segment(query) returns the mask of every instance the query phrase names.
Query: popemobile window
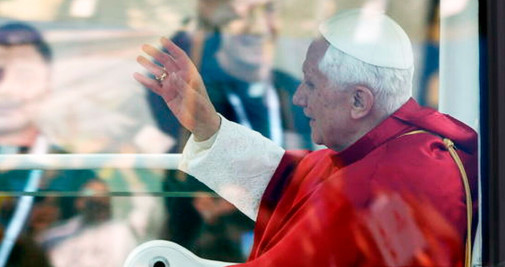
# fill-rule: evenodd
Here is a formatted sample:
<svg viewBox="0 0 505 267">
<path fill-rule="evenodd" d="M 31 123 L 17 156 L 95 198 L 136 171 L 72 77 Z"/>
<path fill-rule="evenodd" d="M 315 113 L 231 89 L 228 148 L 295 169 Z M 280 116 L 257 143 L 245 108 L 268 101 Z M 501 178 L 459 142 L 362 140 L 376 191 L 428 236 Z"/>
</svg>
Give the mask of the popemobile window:
<svg viewBox="0 0 505 267">
<path fill-rule="evenodd" d="M 482 2 L 477 0 L 410 1 L 400 0 L 175 0 L 46 0 L 36 1 L 14 0 L 0 2 L 0 266 L 232 266 L 481 266 L 487 261 L 483 257 L 482 202 L 483 188 L 480 180 L 482 116 L 482 33 Z"/>
</svg>

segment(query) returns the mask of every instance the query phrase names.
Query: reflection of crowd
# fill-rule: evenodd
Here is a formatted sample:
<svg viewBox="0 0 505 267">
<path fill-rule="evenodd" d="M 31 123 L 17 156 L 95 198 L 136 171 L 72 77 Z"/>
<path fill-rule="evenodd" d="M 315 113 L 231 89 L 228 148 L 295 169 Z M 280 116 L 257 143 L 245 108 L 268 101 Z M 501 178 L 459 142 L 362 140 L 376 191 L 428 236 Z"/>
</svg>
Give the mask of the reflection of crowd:
<svg viewBox="0 0 505 267">
<path fill-rule="evenodd" d="M 0 172 L 0 191 L 5 192 L 0 198 L 0 234 L 2 241 L 0 247 L 0 265 L 15 266 L 119 266 L 130 251 L 141 242 L 154 237 L 159 231 L 155 221 L 159 221 L 160 212 L 155 198 L 133 197 L 112 202 L 112 198 L 107 196 L 111 184 L 96 177 L 111 176 L 88 170 L 45 171 L 35 170 L 13 170 Z M 37 116 L 50 90 L 51 51 L 41 35 L 36 29 L 23 23 L 9 23 L 0 27 L 0 154 L 17 154 L 65 152 L 49 143 L 40 129 Z M 126 182 L 131 190 L 146 190 L 137 182 L 130 179 Z M 127 214 L 121 216 L 113 214 L 124 205 Z M 40 196 L 22 195 L 22 191 L 34 193 Z M 102 257 L 97 256 L 97 252 L 102 252 Z"/>
<path fill-rule="evenodd" d="M 0 173 L 0 191 L 13 192 L 11 197 L 2 197 L 0 205 L 0 227 L 5 233 L 12 224 L 21 225 L 22 230 L 8 258 L 8 264 L 15 266 L 68 266 L 119 266 L 129 251 L 146 238 L 164 238 L 176 241 L 204 257 L 233 261 L 243 261 L 247 256 L 251 240 L 252 222 L 227 202 L 204 193 L 190 198 L 165 198 L 169 217 L 160 236 L 154 234 L 157 228 L 146 223 L 155 204 L 151 199 L 129 198 L 132 212 L 118 220 L 112 215 L 114 207 L 110 197 L 79 197 L 79 195 L 103 195 L 113 188 L 98 178 L 98 172 L 87 170 L 39 172 L 22 170 Z M 173 36 L 173 40 L 186 49 L 199 64 L 212 99 L 221 113 L 270 137 L 280 144 L 282 140 L 278 98 L 274 84 L 285 79 L 274 78 L 272 66 L 275 32 L 273 3 L 269 1 L 202 0 L 198 4 L 198 18 L 187 23 L 186 28 Z M 0 154 L 14 154 L 67 152 L 49 145 L 42 131 L 58 137 L 63 133 L 52 133 L 41 125 L 40 110 L 50 91 L 51 61 L 51 50 L 37 30 L 30 26 L 20 23 L 11 23 L 0 28 Z M 186 134 L 174 122 L 169 112 L 156 96 L 150 94 L 148 99 L 160 128 L 179 140 L 178 148 L 182 147 Z M 178 173 L 169 172 L 164 183 L 164 190 L 175 192 L 210 191 L 191 177 L 182 176 Z M 23 191 L 33 173 L 40 174 L 41 181 L 34 190 L 42 192 L 44 197 L 22 197 L 31 203 L 29 213 L 25 217 L 13 218 L 20 205 L 20 197 L 13 197 L 16 192 Z M 293 78 L 290 84 L 285 83 L 287 90 L 296 88 L 298 82 Z M 69 192 L 77 196 L 57 196 L 63 192 Z"/>
<path fill-rule="evenodd" d="M 197 1 L 197 18 L 193 20 L 188 19 L 184 28 L 173 35 L 171 39 L 184 50 L 197 63 L 211 100 L 215 104 L 217 111 L 231 119 L 249 127 L 274 140 L 278 143 L 282 143 L 282 131 L 280 122 L 279 101 L 273 82 L 272 56 L 276 30 L 273 19 L 274 11 L 272 1 L 245 1 L 223 0 L 204 1 Z M 227 202 L 219 198 L 209 197 L 205 194 L 189 198 L 171 198 L 166 200 L 169 216 L 164 238 L 177 242 L 203 257 L 231 261 L 245 261 L 250 243 L 249 237 L 253 226 L 252 222 Z M 160 128 L 167 133 L 175 137 L 179 142 L 171 152 L 179 152 L 188 136 L 165 105 L 163 99 L 148 90 L 148 100 L 153 114 Z M 164 190 L 169 191 L 197 191 L 210 192 L 207 188 L 193 178 L 176 171 L 168 171 Z"/>
<path fill-rule="evenodd" d="M 272 57 L 275 28 L 271 21 L 272 11 L 272 2 L 263 0 L 251 1 L 216 0 L 212 1 L 198 1 L 198 17 L 194 20 L 187 19 L 185 28 L 175 33 L 171 39 L 192 57 L 201 73 L 210 97 L 218 112 L 261 133 L 265 136 L 274 139 L 281 144 L 277 96 L 273 87 L 272 78 Z M 181 143 L 185 142 L 186 135 L 181 133 L 181 128 L 159 96 L 149 91 L 148 98 L 154 116 L 160 128 L 173 136 L 178 137 Z"/>
<path fill-rule="evenodd" d="M 157 223 L 148 221 L 160 214 L 153 197 L 133 197 L 125 199 L 129 203 L 131 212 L 123 216 L 113 216 L 114 206 L 107 194 L 111 189 L 110 184 L 98 178 L 98 172 L 88 170 L 44 171 L 17 170 L 0 173 L 0 191 L 12 192 L 9 197 L 1 197 L 0 210 L 0 228 L 3 233 L 8 232 L 12 224 L 20 226 L 20 232 L 14 237 L 15 245 L 6 253 L 8 266 L 120 266 L 127 254 L 139 243 L 149 238 L 160 238 Z M 50 77 L 51 51 L 36 29 L 21 23 L 12 23 L 0 28 L 0 114 L 0 154 L 52 153 L 66 153 L 60 149 L 49 144 L 38 126 L 38 111 L 50 91 Z M 204 194 L 193 198 L 166 198 L 170 219 L 162 237 L 178 240 L 202 256 L 238 261 L 245 260 L 250 239 L 251 222 L 225 201 Z M 258 77 L 260 81 L 254 87 L 257 95 L 251 99 L 261 105 L 264 119 L 261 125 L 269 132 L 268 118 L 263 101 L 267 91 L 273 88 Z M 203 188 L 187 183 L 168 180 L 164 183 L 167 190 L 178 191 L 196 191 Z M 25 189 L 34 172 L 41 178 L 33 190 L 41 193 L 40 197 L 25 196 L 14 197 Z M 29 210 L 23 218 L 14 216 L 21 205 L 21 199 L 29 200 Z M 229 83 L 246 87 L 253 83 L 241 81 Z M 70 193 L 71 196 L 60 196 L 59 193 Z M 268 89 L 258 89 L 260 85 Z M 3 236 L 2 241 L 9 240 Z M 257 125 L 254 119 L 251 124 Z"/>
<path fill-rule="evenodd" d="M 152 215 L 157 213 L 155 200 L 153 198 L 135 197 L 130 198 L 133 205 L 132 212 L 122 219 L 116 219 L 112 217 L 112 208 L 111 199 L 108 195 L 109 187 L 103 180 L 92 178 L 82 185 L 79 194 L 72 203 L 76 211 L 74 215 L 68 219 L 59 222 L 37 236 L 39 243 L 48 254 L 53 266 L 120 266 L 130 251 L 142 241 L 155 237 L 151 232 L 159 228 L 152 224 L 148 223 L 148 219 L 153 219 Z"/>
<path fill-rule="evenodd" d="M 47 145 L 40 137 L 39 131 L 33 119 L 41 99 L 47 94 L 49 87 L 51 52 L 41 35 L 33 28 L 21 23 L 11 23 L 0 27 L 0 154 L 43 153 L 47 150 Z M 35 198 L 28 196 L 17 198 L 6 196 L 1 198 L 1 220 L 2 242 L 0 248 L 0 261 L 4 264 L 7 256 L 11 255 L 9 265 L 32 266 L 49 266 L 48 260 L 35 243 L 32 236 L 26 233 L 21 233 L 18 229 L 27 222 L 29 214 L 22 210 L 22 206 L 31 206 Z M 41 174 L 37 171 L 21 171 L 0 172 L 0 185 L 1 191 L 19 192 L 27 189 L 28 182 L 38 180 Z M 33 259 L 21 257 L 24 250 L 29 251 Z M 50 222 L 53 218 L 50 213 L 46 213 L 43 221 Z M 45 223 L 40 221 L 33 225 L 37 228 L 45 227 Z"/>
<path fill-rule="evenodd" d="M 38 106 L 49 90 L 51 51 L 40 35 L 35 29 L 20 23 L 11 23 L 1 27 L 0 36 L 0 129 L 0 143 L 4 146 L 21 147 L 19 148 L 28 149 L 34 144 L 39 133 L 38 129 L 33 119 L 34 114 L 36 114 Z"/>
<path fill-rule="evenodd" d="M 273 139 L 279 144 L 283 143 L 281 122 L 292 121 L 294 130 L 308 130 L 302 111 L 289 104 L 282 115 L 279 110 L 279 101 L 290 103 L 290 99 L 299 82 L 295 77 L 273 68 L 273 48 L 276 36 L 274 2 L 266 0 L 241 1 L 237 0 L 199 0 L 197 19 L 188 19 L 184 28 L 172 36 L 172 40 L 184 49 L 197 64 L 205 82 L 211 98 L 218 111 L 226 117 L 252 128 Z M 72 249 L 105 240 L 110 233 L 125 237 L 129 241 L 119 242 L 125 246 L 122 252 L 128 251 L 148 235 L 140 230 L 130 231 L 132 216 L 126 216 L 125 220 L 115 221 L 111 213 L 110 198 L 49 197 L 33 198 L 34 204 L 29 217 L 24 223 L 25 227 L 11 253 L 10 262 L 16 266 L 44 266 L 44 262 L 59 266 L 75 258 L 59 256 L 69 254 Z M 51 51 L 38 32 L 29 26 L 18 23 L 13 23 L 0 28 L 0 154 L 14 154 L 33 153 L 39 146 L 45 146 L 34 116 L 50 88 L 50 73 Z M 243 261 L 247 255 L 253 223 L 225 201 L 205 193 L 192 197 L 166 198 L 165 202 L 168 213 L 168 219 L 159 237 L 169 239 L 187 247 L 202 257 L 232 261 Z M 96 180 L 96 172 L 82 170 L 45 173 L 40 188 L 47 191 L 100 192 L 111 190 L 104 181 Z M 149 91 L 148 100 L 153 115 L 160 129 L 178 139 L 178 144 L 169 152 L 180 152 L 187 135 L 166 107 L 161 98 Z M 166 173 L 163 189 L 168 192 L 210 192 L 208 188 L 192 178 L 175 171 Z M 0 191 L 18 192 L 24 189 L 31 171 L 11 171 L 0 174 Z M 0 197 L 0 220 L 2 231 L 6 230 L 16 209 L 19 198 Z M 310 148 L 311 144 L 306 141 L 297 145 L 301 148 Z M 287 95 L 287 99 L 279 99 L 279 95 Z M 21 257 L 24 252 L 34 256 Z M 119 254 L 116 263 L 125 255 Z M 298 112 L 290 118 L 291 112 Z M 110 243 L 100 243 L 106 247 Z"/>
</svg>

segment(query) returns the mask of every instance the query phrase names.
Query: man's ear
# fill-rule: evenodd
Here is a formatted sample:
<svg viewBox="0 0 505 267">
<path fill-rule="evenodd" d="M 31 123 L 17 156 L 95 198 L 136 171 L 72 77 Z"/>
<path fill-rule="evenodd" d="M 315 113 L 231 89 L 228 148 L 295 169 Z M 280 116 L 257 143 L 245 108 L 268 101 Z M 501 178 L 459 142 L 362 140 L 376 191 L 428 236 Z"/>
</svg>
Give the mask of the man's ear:
<svg viewBox="0 0 505 267">
<path fill-rule="evenodd" d="M 351 97 L 352 97 L 351 102 L 352 103 L 351 108 L 351 117 L 354 119 L 360 119 L 366 116 L 371 112 L 375 99 L 373 94 L 370 89 L 364 86 L 358 85 L 353 87 Z"/>
</svg>

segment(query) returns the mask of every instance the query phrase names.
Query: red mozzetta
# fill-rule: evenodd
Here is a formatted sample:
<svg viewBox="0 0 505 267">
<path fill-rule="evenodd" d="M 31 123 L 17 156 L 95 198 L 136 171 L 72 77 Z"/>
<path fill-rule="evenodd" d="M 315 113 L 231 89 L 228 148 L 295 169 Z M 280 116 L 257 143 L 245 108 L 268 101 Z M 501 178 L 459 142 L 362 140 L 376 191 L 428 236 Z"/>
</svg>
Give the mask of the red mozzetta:
<svg viewBox="0 0 505 267">
<path fill-rule="evenodd" d="M 443 143 L 442 137 L 452 139 L 467 172 L 472 193 L 474 216 L 476 212 L 477 164 L 477 135 L 472 129 L 451 117 L 419 105 L 411 98 L 407 103 L 371 131 L 341 153 L 327 149 L 311 152 L 286 152 L 263 196 L 258 215 L 253 249 L 249 261 L 243 266 L 366 266 L 399 264 L 406 265 L 460 265 L 463 260 L 466 231 L 466 214 L 465 195 L 460 173 L 456 164 Z M 414 130 L 423 130 L 427 132 L 411 134 Z"/>
</svg>

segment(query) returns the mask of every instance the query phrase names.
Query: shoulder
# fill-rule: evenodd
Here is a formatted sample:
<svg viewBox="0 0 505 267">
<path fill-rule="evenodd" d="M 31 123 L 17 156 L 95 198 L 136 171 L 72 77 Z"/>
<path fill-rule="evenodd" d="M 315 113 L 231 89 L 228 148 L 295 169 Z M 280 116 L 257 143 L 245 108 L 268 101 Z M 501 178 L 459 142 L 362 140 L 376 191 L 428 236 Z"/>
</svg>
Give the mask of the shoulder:
<svg viewBox="0 0 505 267">
<path fill-rule="evenodd" d="M 331 165 L 332 163 L 331 156 L 337 153 L 329 149 L 323 149 L 315 151 L 287 151 L 285 157 L 297 157 L 297 170 L 298 172 L 302 171 L 303 172 L 322 167 L 324 165 Z"/>
<path fill-rule="evenodd" d="M 384 144 L 384 146 L 381 150 L 382 153 L 386 153 L 391 156 L 400 157 L 407 157 L 406 159 L 421 157 L 429 161 L 439 159 L 441 155 L 445 155 L 447 151 L 441 137 L 427 132 L 421 132 L 419 133 L 402 135 L 395 138 Z"/>
<path fill-rule="evenodd" d="M 336 153 L 335 151 L 325 148 L 327 149 L 322 149 L 314 151 L 310 151 L 312 152 L 305 154 L 307 155 L 303 158 L 303 162 L 307 164 L 314 164 L 321 161 L 322 160 L 330 160 L 332 155 L 335 155 Z"/>
<path fill-rule="evenodd" d="M 301 150 L 287 150 L 284 155 L 283 161 L 296 163 L 297 165 L 300 164 L 309 166 L 314 165 L 321 162 L 321 160 L 330 160 L 332 154 L 335 154 L 335 152 L 329 149 L 322 149 L 317 151 Z"/>
<path fill-rule="evenodd" d="M 429 133 L 421 133 L 401 136 L 391 140 L 368 155 L 365 159 L 376 161 L 376 169 L 383 171 L 389 171 L 397 173 L 401 173 L 405 171 L 409 172 L 420 167 L 437 166 L 451 159 L 441 138 Z"/>
<path fill-rule="evenodd" d="M 405 189 L 418 192 L 433 191 L 451 193 L 456 193 L 461 191 L 460 181 L 461 177 L 459 170 L 454 160 L 445 145 L 441 137 L 428 133 L 416 134 L 401 136 L 388 142 L 368 155 L 366 161 L 373 162 L 372 181 L 380 185 L 384 185 L 398 189 Z M 469 178 L 473 181 L 476 176 L 476 155 L 465 154 L 463 151 L 459 151 L 461 158 L 468 173 Z"/>
</svg>

